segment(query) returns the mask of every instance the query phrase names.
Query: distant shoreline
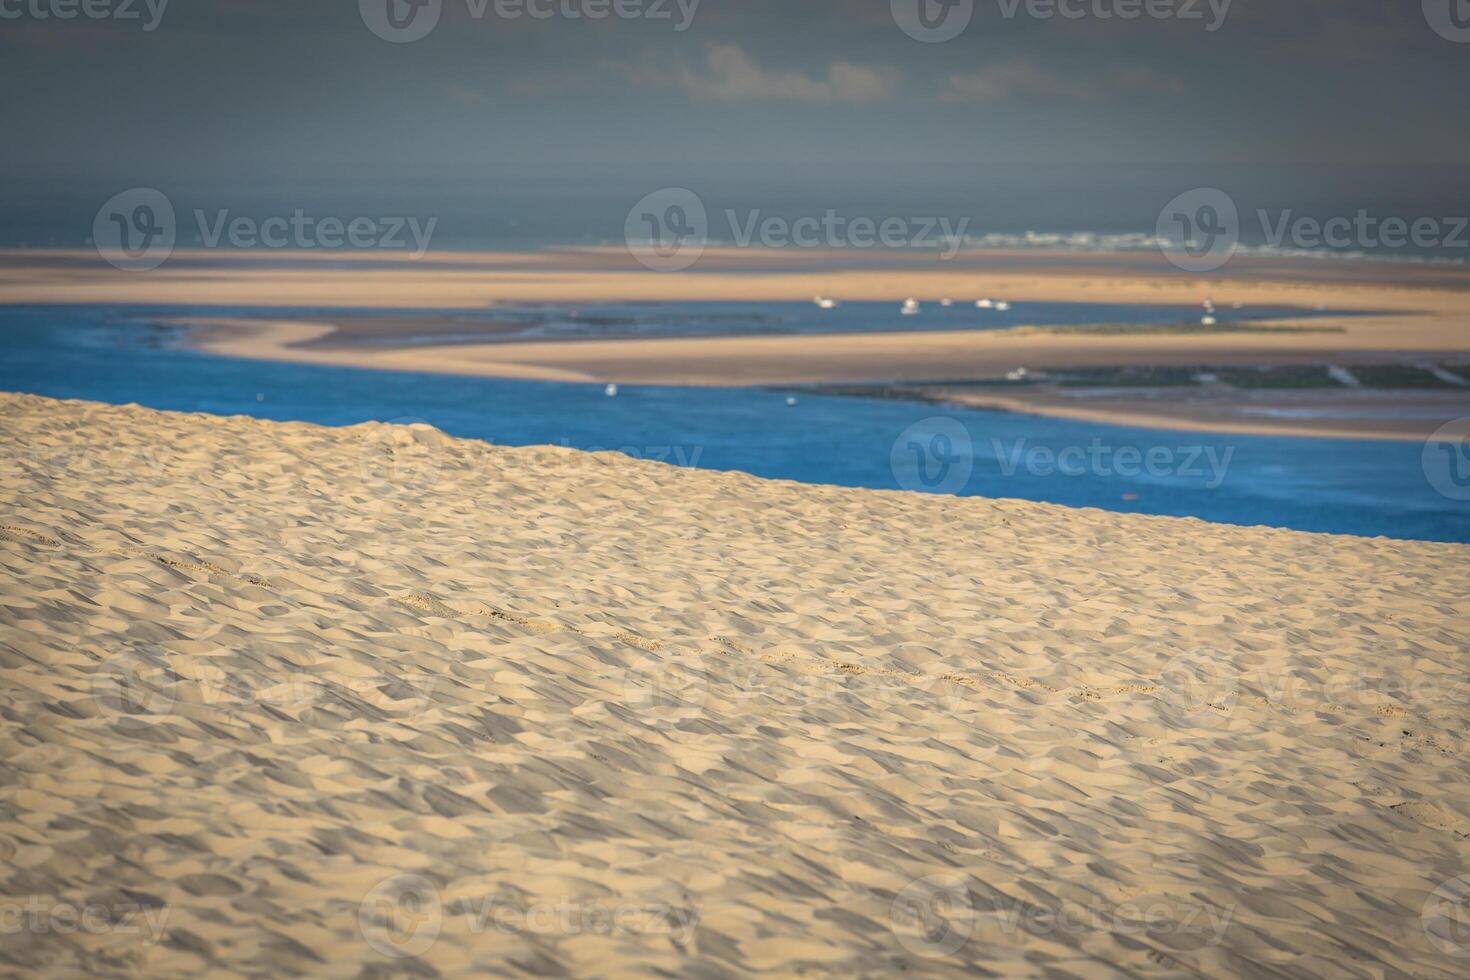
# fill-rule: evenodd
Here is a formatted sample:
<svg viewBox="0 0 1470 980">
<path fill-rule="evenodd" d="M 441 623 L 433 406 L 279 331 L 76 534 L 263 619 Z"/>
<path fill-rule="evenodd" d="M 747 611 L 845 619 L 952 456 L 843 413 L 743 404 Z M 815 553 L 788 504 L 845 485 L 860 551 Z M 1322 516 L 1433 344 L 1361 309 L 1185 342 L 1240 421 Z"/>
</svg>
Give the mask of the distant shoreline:
<svg viewBox="0 0 1470 980">
<path fill-rule="evenodd" d="M 1411 419 L 1401 420 L 1396 426 L 1389 422 L 1349 417 L 1349 413 L 1364 406 L 1348 401 L 1338 404 L 1345 416 L 1309 422 L 1266 415 L 1246 418 L 1229 414 L 1229 406 L 1207 404 L 1183 407 L 1175 401 L 1161 404 L 1146 397 L 1110 399 L 1105 406 L 1063 403 L 1053 397 L 1018 394 L 962 394 L 948 391 L 921 398 L 924 403 L 1021 414 L 1131 428 L 1238 435 L 1419 442 L 1429 439 L 1443 423 Z M 1267 411 L 1291 411 L 1302 403 L 1287 399 L 1255 403 L 1250 408 Z M 1470 409 L 1470 389 L 1456 402 L 1445 400 L 1446 420 Z M 811 394 L 830 394 L 860 397 L 881 397 L 856 388 L 845 390 L 812 390 Z M 1410 404 L 1433 405 L 1433 400 L 1421 399 Z M 889 394 L 882 397 L 902 399 L 903 395 Z"/>
<path fill-rule="evenodd" d="M 0 303 L 75 303 L 463 310 L 514 302 L 805 301 L 819 295 L 850 301 L 954 298 L 960 304 L 986 295 L 1009 300 L 1194 306 L 1210 297 L 1218 304 L 1326 309 L 1326 317 L 1254 321 L 1246 331 L 1208 332 L 1020 330 L 573 340 L 438 344 L 415 342 L 415 320 L 405 316 L 401 346 L 392 345 L 392 324 L 382 345 L 332 346 L 332 324 L 224 315 L 191 319 L 191 344 L 201 351 L 239 358 L 421 372 L 570 382 L 725 387 L 812 385 L 995 377 L 1017 368 L 1187 364 L 1278 365 L 1470 361 L 1470 271 L 1436 266 L 1279 260 L 1242 262 L 1210 276 L 1181 273 L 1158 256 L 1009 253 L 944 263 L 907 254 L 887 256 L 712 249 L 695 269 L 680 273 L 650 273 L 613 249 L 536 253 L 435 254 L 409 270 L 374 257 L 180 253 L 180 264 L 145 273 L 121 273 L 79 253 L 0 253 Z M 1219 417 L 1140 400 L 1082 407 L 1023 396 L 999 400 L 986 394 L 985 407 L 1153 428 L 1366 438 L 1423 439 L 1433 420 L 1383 427 L 1352 417 L 1324 421 L 1266 417 Z M 1470 415 L 1468 398 L 1443 397 L 1446 419 Z M 1332 310 L 1376 310 L 1374 314 L 1333 317 Z"/>
</svg>

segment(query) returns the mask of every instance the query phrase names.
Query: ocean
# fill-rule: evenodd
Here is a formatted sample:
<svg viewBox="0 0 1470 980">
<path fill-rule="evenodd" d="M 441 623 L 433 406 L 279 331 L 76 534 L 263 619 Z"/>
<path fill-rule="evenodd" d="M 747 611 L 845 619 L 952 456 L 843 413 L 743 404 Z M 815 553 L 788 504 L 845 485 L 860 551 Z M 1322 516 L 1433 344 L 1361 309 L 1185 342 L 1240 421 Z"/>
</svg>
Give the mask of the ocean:
<svg viewBox="0 0 1470 980">
<path fill-rule="evenodd" d="M 817 484 L 1024 499 L 1124 512 L 1193 517 L 1215 522 L 1410 539 L 1470 542 L 1470 506 L 1437 493 L 1425 472 L 1425 448 L 1416 442 L 1263 437 L 1159 431 L 953 407 L 750 388 L 724 389 L 622 386 L 612 398 L 601 385 L 481 379 L 249 361 L 203 355 L 181 345 L 178 331 L 153 325 L 155 310 L 112 306 L 32 306 L 0 308 L 5 347 L 0 360 L 0 389 L 55 397 L 340 426 L 371 420 L 428 423 L 452 435 L 512 446 L 546 444 L 617 452 L 667 463 Z M 650 308 L 643 312 L 669 329 L 670 309 Z M 7 466 L 46 465 L 38 458 L 4 461 Z M 220 311 L 171 308 L 170 315 Z"/>
</svg>

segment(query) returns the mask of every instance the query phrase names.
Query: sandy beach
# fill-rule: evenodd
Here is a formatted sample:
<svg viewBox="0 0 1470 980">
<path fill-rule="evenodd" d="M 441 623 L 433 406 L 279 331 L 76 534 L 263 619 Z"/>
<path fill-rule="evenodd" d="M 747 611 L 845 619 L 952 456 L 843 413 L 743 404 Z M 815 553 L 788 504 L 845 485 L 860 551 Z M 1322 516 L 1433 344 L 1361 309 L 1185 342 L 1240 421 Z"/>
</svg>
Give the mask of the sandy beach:
<svg viewBox="0 0 1470 980">
<path fill-rule="evenodd" d="M 865 975 L 1462 977 L 1466 968 L 1470 771 L 1465 760 L 1467 547 L 1250 529 L 1015 502 L 801 486 L 553 448 L 507 449 L 379 423 L 339 429 L 0 395 L 0 597 L 5 698 L 0 713 L 0 851 L 7 922 L 22 914 L 49 927 L 11 930 L 0 949 L 3 969 L 25 974 L 269 975 Z"/>
<path fill-rule="evenodd" d="M 141 274 L 113 270 L 80 253 L 14 252 L 0 254 L 0 303 L 117 303 L 159 305 L 292 307 L 302 316 L 158 315 L 192 329 L 192 344 L 208 352 L 239 358 L 461 375 L 598 383 L 715 386 L 778 386 L 999 377 L 1012 370 L 1120 366 L 1435 365 L 1470 369 L 1470 271 L 1463 267 L 1358 261 L 1240 259 L 1220 274 L 1183 274 L 1155 254 L 964 252 L 950 263 L 907 255 L 800 250 L 714 249 L 694 269 L 672 275 L 642 269 L 621 249 L 585 249 L 524 253 L 436 253 L 417 263 L 378 255 L 180 253 L 164 268 Z M 1032 326 L 1014 330 L 527 341 L 490 329 L 475 343 L 444 343 L 431 340 L 457 312 L 514 302 L 809 301 L 814 295 L 897 303 L 906 297 L 1005 298 L 1011 301 L 1166 304 L 1197 311 L 1206 298 L 1221 306 L 1299 307 L 1313 316 L 1252 322 L 1249 329 L 1111 334 Z M 1422 440 L 1452 419 L 1470 415 L 1470 386 L 1425 398 L 1411 392 L 1398 400 L 1346 390 L 1305 416 L 1296 397 L 1216 398 L 1188 405 L 1124 393 L 1082 401 L 1045 392 L 1013 392 L 955 399 L 957 403 L 1124 425 L 1244 433 Z M 339 307 L 413 313 L 313 313 Z"/>
<path fill-rule="evenodd" d="M 1166 431 L 1414 442 L 1459 442 L 1459 428 L 1447 423 L 1470 415 L 1470 390 L 1429 391 L 1341 389 L 1252 392 L 1214 387 L 1202 389 L 1063 388 L 1052 384 L 1003 391 L 937 386 L 841 386 L 819 389 L 863 397 L 909 398 L 934 403 Z"/>
<path fill-rule="evenodd" d="M 447 977 L 1100 980 L 1468 980 L 1470 941 L 1470 133 L 1445 95 L 1470 83 L 1470 1 L 1289 4 L 1172 0 L 704 3 L 699 0 L 348 0 L 0 0 L 0 76 L 11 94 L 0 180 L 0 978 L 431 980 Z"/>
</svg>

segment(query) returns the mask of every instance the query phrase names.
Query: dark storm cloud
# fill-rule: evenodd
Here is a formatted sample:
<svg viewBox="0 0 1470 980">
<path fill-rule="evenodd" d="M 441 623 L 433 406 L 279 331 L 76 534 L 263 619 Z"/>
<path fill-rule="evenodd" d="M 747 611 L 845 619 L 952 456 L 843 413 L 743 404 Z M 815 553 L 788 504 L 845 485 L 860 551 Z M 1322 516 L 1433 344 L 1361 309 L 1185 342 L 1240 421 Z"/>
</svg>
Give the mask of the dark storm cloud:
<svg viewBox="0 0 1470 980">
<path fill-rule="evenodd" d="M 444 0 L 439 24 L 423 40 L 395 45 L 373 34 L 354 0 L 170 0 L 154 31 L 120 18 L 37 18 L 29 8 L 69 0 L 0 0 L 0 76 L 7 147 L 0 172 L 12 181 L 66 177 L 113 182 L 273 183 L 308 188 L 361 179 L 416 184 L 568 179 L 584 183 L 620 175 L 731 171 L 752 179 L 898 179 L 897 174 L 948 173 L 951 182 L 1001 169 L 1195 163 L 1207 166 L 1467 164 L 1470 138 L 1454 100 L 1470 80 L 1470 47 L 1436 35 L 1417 1 L 1391 4 L 1367 0 L 1173 0 L 1203 16 L 1125 19 L 1117 13 L 1165 0 L 978 0 L 967 28 L 946 43 L 922 44 L 901 31 L 886 0 L 643 0 L 644 16 L 564 16 L 641 0 L 513 0 L 555 14 L 543 20 L 487 0 Z M 669 18 L 645 15 L 655 1 Z"/>
</svg>

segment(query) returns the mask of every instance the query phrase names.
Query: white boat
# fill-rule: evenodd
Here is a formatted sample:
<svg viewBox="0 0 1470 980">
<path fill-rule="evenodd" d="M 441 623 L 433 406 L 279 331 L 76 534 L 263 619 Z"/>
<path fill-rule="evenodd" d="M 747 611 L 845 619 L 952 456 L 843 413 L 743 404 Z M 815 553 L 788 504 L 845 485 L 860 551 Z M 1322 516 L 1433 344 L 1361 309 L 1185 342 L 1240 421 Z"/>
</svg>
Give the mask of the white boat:
<svg viewBox="0 0 1470 980">
<path fill-rule="evenodd" d="M 994 301 L 988 298 L 982 298 L 975 303 L 976 307 L 980 309 L 991 309 L 995 306 Z"/>
<path fill-rule="evenodd" d="M 909 298 L 904 301 L 901 310 L 902 315 L 908 316 L 917 315 L 920 311 L 920 306 L 918 301 L 913 298 Z"/>
<path fill-rule="evenodd" d="M 1217 318 L 1211 315 L 1205 315 L 1200 321 L 1203 326 L 1213 326 L 1217 324 Z"/>
<path fill-rule="evenodd" d="M 1008 372 L 1005 376 L 1007 381 L 1021 381 L 1026 379 L 1029 375 L 1029 370 L 1023 367 Z"/>
<path fill-rule="evenodd" d="M 953 303 L 952 299 L 948 298 L 942 298 L 939 304 L 943 307 L 951 307 Z"/>
<path fill-rule="evenodd" d="M 994 305 L 994 310 L 1002 312 L 1007 311 L 1011 308 L 1011 304 L 1006 301 L 997 301 Z"/>
<path fill-rule="evenodd" d="M 839 304 L 833 299 L 819 296 L 814 298 L 814 302 L 820 309 L 828 310 L 836 308 Z"/>
<path fill-rule="evenodd" d="M 605 393 L 607 397 L 617 397 L 619 390 L 618 385 L 610 383 L 605 387 Z"/>
</svg>

